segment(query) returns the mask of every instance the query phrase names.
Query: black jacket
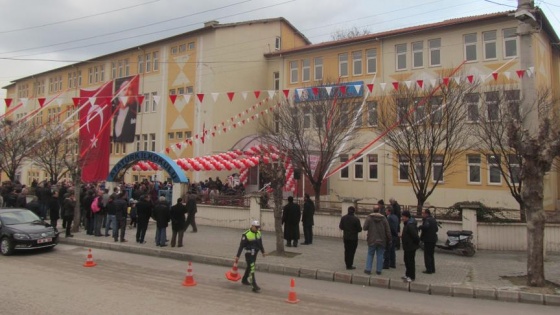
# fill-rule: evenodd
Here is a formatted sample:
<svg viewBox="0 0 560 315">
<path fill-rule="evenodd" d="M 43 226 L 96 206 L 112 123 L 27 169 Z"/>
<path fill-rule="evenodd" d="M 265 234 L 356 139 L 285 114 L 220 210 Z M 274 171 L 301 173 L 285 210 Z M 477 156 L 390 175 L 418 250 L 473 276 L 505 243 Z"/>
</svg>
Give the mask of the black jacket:
<svg viewBox="0 0 560 315">
<path fill-rule="evenodd" d="M 51 197 L 51 199 L 48 204 L 50 212 L 49 211 L 50 219 L 53 220 L 58 220 L 60 217 L 60 205 L 57 197 Z"/>
<path fill-rule="evenodd" d="M 120 198 L 117 199 L 113 201 L 113 202 L 115 209 L 115 214 L 117 218 L 127 218 L 127 207 L 128 207 L 127 203 L 124 199 Z"/>
<path fill-rule="evenodd" d="M 361 222 L 354 214 L 350 213 L 344 216 L 340 219 L 339 227 L 343 232 L 343 240 L 351 240 L 358 241 L 358 235 L 362 230 Z"/>
<path fill-rule="evenodd" d="M 299 223 L 301 216 L 301 209 L 299 205 L 292 202 L 287 203 L 283 209 L 282 222 L 284 225 L 284 239 L 289 240 L 299 240 L 300 236 Z"/>
<path fill-rule="evenodd" d="M 153 214 L 154 218 L 156 221 L 157 228 L 165 228 L 167 227 L 170 220 L 170 211 L 169 207 L 166 202 L 158 202 L 154 208 Z"/>
<path fill-rule="evenodd" d="M 419 226 L 419 230 L 421 230 L 421 240 L 425 243 L 434 243 L 438 241 L 437 233 L 439 229 L 437 223 L 437 221 L 431 216 L 427 216 L 427 217 L 423 219 L 422 225 Z"/>
<path fill-rule="evenodd" d="M 416 225 L 416 223 L 412 217 L 411 219 L 404 223 L 402 234 L 402 240 L 401 244 L 404 251 L 413 251 L 418 249 L 419 245 L 420 239 L 418 235 L 418 231 Z"/>
<path fill-rule="evenodd" d="M 138 219 L 149 219 L 152 215 L 152 210 L 153 206 L 152 206 L 151 202 L 141 199 L 136 205 Z"/>
<path fill-rule="evenodd" d="M 313 201 L 312 201 L 308 199 L 304 203 L 303 207 L 302 222 L 303 226 L 313 226 L 314 224 L 314 219 L 315 207 Z"/>
<path fill-rule="evenodd" d="M 171 207 L 170 212 L 171 221 L 172 225 L 172 229 L 177 231 L 184 230 L 186 227 L 185 213 L 187 212 L 187 207 L 181 203 L 178 203 Z"/>
</svg>

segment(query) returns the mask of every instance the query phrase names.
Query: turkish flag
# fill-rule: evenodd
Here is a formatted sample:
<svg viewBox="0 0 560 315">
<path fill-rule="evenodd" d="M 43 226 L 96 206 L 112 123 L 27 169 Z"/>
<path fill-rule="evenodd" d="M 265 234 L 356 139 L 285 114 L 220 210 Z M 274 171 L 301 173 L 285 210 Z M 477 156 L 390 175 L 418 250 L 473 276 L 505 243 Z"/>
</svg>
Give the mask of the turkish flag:
<svg viewBox="0 0 560 315">
<path fill-rule="evenodd" d="M 79 142 L 82 171 L 81 178 L 83 182 L 90 182 L 104 180 L 108 177 L 109 169 L 110 141 L 111 129 L 111 117 L 112 81 L 97 89 L 93 90 L 80 89 L 80 97 L 88 101 L 80 108 L 79 113 L 80 130 L 79 135 Z M 91 104 L 90 100 L 95 100 L 94 104 Z"/>
</svg>

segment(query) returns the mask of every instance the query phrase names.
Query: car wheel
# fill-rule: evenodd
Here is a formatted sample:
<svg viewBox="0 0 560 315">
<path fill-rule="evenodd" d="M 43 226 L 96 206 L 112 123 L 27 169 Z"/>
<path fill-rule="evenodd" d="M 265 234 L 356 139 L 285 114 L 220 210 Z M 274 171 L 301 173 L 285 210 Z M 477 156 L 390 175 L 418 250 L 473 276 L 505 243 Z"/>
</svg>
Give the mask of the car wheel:
<svg viewBox="0 0 560 315">
<path fill-rule="evenodd" d="M 13 245 L 11 240 L 7 237 L 3 237 L 0 241 L 0 253 L 3 255 L 7 256 L 12 254 L 14 249 L 13 250 Z"/>
</svg>

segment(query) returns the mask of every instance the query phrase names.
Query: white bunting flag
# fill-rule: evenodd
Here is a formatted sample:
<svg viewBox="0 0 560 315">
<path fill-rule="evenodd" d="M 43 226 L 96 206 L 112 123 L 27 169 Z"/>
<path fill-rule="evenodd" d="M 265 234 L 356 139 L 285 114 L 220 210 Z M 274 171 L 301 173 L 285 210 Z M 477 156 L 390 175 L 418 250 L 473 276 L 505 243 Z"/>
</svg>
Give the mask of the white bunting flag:
<svg viewBox="0 0 560 315">
<path fill-rule="evenodd" d="M 211 95 L 213 99 L 214 102 L 216 102 L 219 95 L 219 93 L 215 92 L 213 93 L 211 93 Z"/>
</svg>

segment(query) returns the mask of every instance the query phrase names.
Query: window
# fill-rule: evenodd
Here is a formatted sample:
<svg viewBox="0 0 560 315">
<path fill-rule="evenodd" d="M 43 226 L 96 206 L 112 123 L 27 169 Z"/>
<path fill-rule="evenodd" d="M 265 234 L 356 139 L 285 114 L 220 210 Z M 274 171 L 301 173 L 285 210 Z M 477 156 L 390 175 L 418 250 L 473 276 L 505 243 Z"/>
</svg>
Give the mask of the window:
<svg viewBox="0 0 560 315">
<path fill-rule="evenodd" d="M 143 134 L 142 136 L 143 142 L 143 150 L 146 151 L 148 150 L 148 136 L 147 134 Z"/>
<path fill-rule="evenodd" d="M 178 139 L 182 139 L 183 137 L 183 132 L 176 132 L 176 138 Z"/>
<path fill-rule="evenodd" d="M 275 50 L 280 50 L 281 48 L 281 37 L 277 36 L 275 39 Z"/>
<path fill-rule="evenodd" d="M 89 68 L 88 71 L 88 84 L 92 84 L 93 82 L 93 68 Z"/>
<path fill-rule="evenodd" d="M 176 90 L 174 89 L 170 89 L 169 91 L 169 95 L 176 95 Z"/>
<path fill-rule="evenodd" d="M 344 54 L 339 54 L 339 76 L 344 77 L 344 76 L 348 76 L 348 54 L 346 53 L 342 53 Z"/>
<path fill-rule="evenodd" d="M 509 29 L 504 29 L 503 31 L 504 45 L 504 58 L 509 58 L 516 57 L 517 55 L 517 37 L 516 30 L 515 28 L 511 28 Z"/>
<path fill-rule="evenodd" d="M 312 120 L 311 113 L 311 108 L 308 106 L 307 106 L 303 108 L 303 128 L 311 128 L 311 118 Z"/>
<path fill-rule="evenodd" d="M 379 179 L 378 178 L 378 155 L 376 154 L 369 154 L 367 155 L 368 161 L 368 179 L 373 180 Z"/>
<path fill-rule="evenodd" d="M 434 155 L 432 163 L 432 181 L 436 182 L 437 181 L 442 182 L 444 181 L 443 174 L 443 168 L 444 156 L 442 155 Z"/>
<path fill-rule="evenodd" d="M 490 185 L 491 184 L 501 184 L 501 173 L 499 167 L 500 160 L 500 156 L 498 155 L 488 155 L 487 158 L 489 176 L 488 180 Z"/>
<path fill-rule="evenodd" d="M 377 126 L 378 124 L 378 119 L 377 102 L 373 101 L 368 101 L 367 104 L 367 122 L 369 126 Z"/>
<path fill-rule="evenodd" d="M 519 184 L 520 182 L 521 169 L 520 166 L 520 157 L 514 154 L 509 154 L 508 157 L 508 161 L 510 173 L 510 179 L 511 183 L 515 184 Z"/>
<path fill-rule="evenodd" d="M 413 114 L 414 116 L 414 120 L 417 124 L 421 124 L 425 122 L 426 116 L 426 104 L 427 103 L 423 102 L 423 98 L 415 98 L 414 101 L 414 105 L 416 109 Z"/>
<path fill-rule="evenodd" d="M 476 61 L 477 59 L 477 34 L 475 33 L 471 33 L 473 34 L 468 34 L 464 35 L 464 39 L 465 59 L 468 61 Z"/>
<path fill-rule="evenodd" d="M 399 173 L 398 175 L 399 181 L 408 181 L 409 179 L 409 158 L 404 156 L 400 156 L 398 157 L 399 161 Z"/>
<path fill-rule="evenodd" d="M 139 55 L 138 58 L 138 73 L 144 73 L 144 59 L 143 55 Z"/>
<path fill-rule="evenodd" d="M 325 128 L 326 124 L 324 117 L 324 114 L 321 109 L 320 106 L 317 106 L 314 111 L 313 116 L 313 118 L 314 126 L 319 127 Z"/>
<path fill-rule="evenodd" d="M 366 49 L 367 67 L 367 73 L 370 74 L 376 73 L 377 69 L 377 50 L 375 49 L 368 49 L 367 51 Z"/>
<path fill-rule="evenodd" d="M 499 92 L 495 91 L 491 91 L 493 92 L 486 92 L 485 95 L 485 99 L 487 111 L 487 117 L 488 121 L 495 121 L 499 120 Z"/>
<path fill-rule="evenodd" d="M 441 64 L 441 39 L 431 39 L 433 40 L 428 40 L 429 52 L 429 66 L 440 66 Z"/>
<path fill-rule="evenodd" d="M 443 101 L 442 97 L 438 96 L 433 96 L 435 97 L 430 98 L 429 102 L 430 106 L 430 113 L 434 124 L 441 124 L 443 119 L 443 108 L 442 101 Z"/>
<path fill-rule="evenodd" d="M 396 54 L 396 70 L 406 70 L 407 66 L 407 60 L 406 56 L 407 50 L 407 44 L 399 44 L 395 46 Z"/>
<path fill-rule="evenodd" d="M 483 32 L 484 50 L 484 59 L 486 60 L 491 59 L 495 59 L 497 58 L 496 43 L 496 31 L 490 31 L 486 32 Z"/>
<path fill-rule="evenodd" d="M 119 78 L 124 76 L 124 67 L 123 62 L 124 61 L 120 60 L 118 62 L 118 76 Z"/>
<path fill-rule="evenodd" d="M 194 50 L 195 48 L 195 42 L 189 42 L 188 45 L 187 49 L 190 50 Z"/>
<path fill-rule="evenodd" d="M 145 56 L 146 68 L 146 73 L 147 73 L 151 72 L 152 68 L 151 56 L 150 54 L 146 54 Z"/>
<path fill-rule="evenodd" d="M 347 179 L 349 178 L 349 174 L 348 165 L 340 170 L 340 178 L 343 179 Z M 348 155 L 344 154 L 342 155 L 340 155 L 340 160 L 341 164 L 342 164 L 348 161 Z"/>
<path fill-rule="evenodd" d="M 140 151 L 140 135 L 135 135 L 136 151 Z"/>
<path fill-rule="evenodd" d="M 178 95 L 182 95 L 185 94 L 185 89 L 183 87 L 179 87 L 177 90 Z"/>
<path fill-rule="evenodd" d="M 144 96 L 144 112 L 148 112 L 149 108 L 150 100 L 150 95 L 149 93 L 145 93 Z M 141 112 L 140 110 L 139 112 Z"/>
<path fill-rule="evenodd" d="M 470 93 L 465 96 L 465 101 L 467 108 L 467 121 L 470 122 L 478 122 L 479 118 L 479 94 L 475 93 Z"/>
<path fill-rule="evenodd" d="M 157 134 L 154 133 L 150 134 L 151 147 L 151 151 L 155 152 L 156 150 L 156 135 Z"/>
<path fill-rule="evenodd" d="M 276 91 L 280 90 L 280 77 L 279 72 L 273 72 L 273 89 Z"/>
<path fill-rule="evenodd" d="M 296 61 L 290 61 L 290 83 L 294 83 L 298 82 L 298 62 Z"/>
<path fill-rule="evenodd" d="M 363 63 L 362 58 L 362 51 L 354 51 L 356 52 L 352 52 L 353 66 L 353 75 L 357 76 L 362 75 L 363 70 L 362 63 Z"/>
<path fill-rule="evenodd" d="M 306 82 L 310 81 L 310 59 L 303 59 L 302 62 L 302 82 Z"/>
<path fill-rule="evenodd" d="M 153 69 L 154 71 L 158 71 L 159 69 L 159 52 L 154 52 L 152 53 L 153 59 Z"/>
<path fill-rule="evenodd" d="M 504 92 L 505 104 L 507 108 L 507 113 L 511 118 L 515 119 L 519 119 L 520 111 L 520 90 L 506 90 Z"/>
<path fill-rule="evenodd" d="M 406 120 L 408 113 L 408 100 L 404 98 L 399 98 L 401 99 L 397 99 L 397 105 L 396 103 L 397 109 L 397 119 L 400 123 L 400 125 L 404 125 L 408 124 L 407 119 Z"/>
<path fill-rule="evenodd" d="M 117 63 L 115 62 L 111 62 L 111 78 L 113 79 L 117 78 L 117 65 L 116 67 Z"/>
<path fill-rule="evenodd" d="M 353 102 L 351 106 L 352 106 L 351 109 L 352 116 L 355 116 L 354 123 L 357 128 L 358 126 L 358 128 L 363 126 L 363 114 L 360 110 L 361 106 L 363 102 L 361 101 L 355 101 L 357 102 Z"/>
<path fill-rule="evenodd" d="M 192 94 L 194 90 L 193 87 L 194 86 L 187 86 L 186 89 L 186 93 L 188 94 Z"/>
<path fill-rule="evenodd" d="M 168 138 L 169 140 L 173 140 L 175 135 L 175 133 L 171 132 L 169 133 L 168 134 Z"/>
<path fill-rule="evenodd" d="M 120 143 L 114 143 L 115 151 L 116 154 L 119 154 L 120 152 L 120 147 L 121 149 Z"/>
<path fill-rule="evenodd" d="M 177 46 L 173 46 L 171 49 L 171 54 L 174 55 L 178 53 L 178 49 Z"/>
<path fill-rule="evenodd" d="M 412 45 L 412 56 L 413 56 L 412 60 L 413 64 L 412 67 L 415 68 L 419 68 L 423 67 L 423 41 L 418 41 L 420 42 L 413 42 Z"/>
<path fill-rule="evenodd" d="M 183 44 L 179 45 L 179 53 L 185 52 L 186 50 L 186 44 Z"/>
<path fill-rule="evenodd" d="M 426 175 L 430 176 L 428 175 L 430 174 L 426 174 L 427 161 L 427 157 L 423 155 L 416 155 L 414 159 L 415 163 L 414 168 L 415 176 L 418 181 L 423 182 L 426 180 Z"/>
<path fill-rule="evenodd" d="M 363 157 L 362 158 L 356 159 L 354 163 L 354 179 L 363 179 Z"/>
<path fill-rule="evenodd" d="M 468 172 L 468 177 L 469 175 L 468 182 L 470 184 L 480 184 L 481 182 L 481 158 L 479 154 L 469 154 L 468 156 L 467 154 Z"/>
<path fill-rule="evenodd" d="M 314 78 L 317 82 L 318 81 L 323 79 L 323 58 L 321 57 L 318 57 L 314 58 Z"/>
<path fill-rule="evenodd" d="M 157 106 L 156 97 L 157 99 L 157 92 L 153 92 L 151 93 L 152 95 L 152 112 L 156 112 Z"/>
<path fill-rule="evenodd" d="M 190 139 L 191 137 L 191 131 L 186 131 L 185 134 L 185 139 Z"/>
</svg>

